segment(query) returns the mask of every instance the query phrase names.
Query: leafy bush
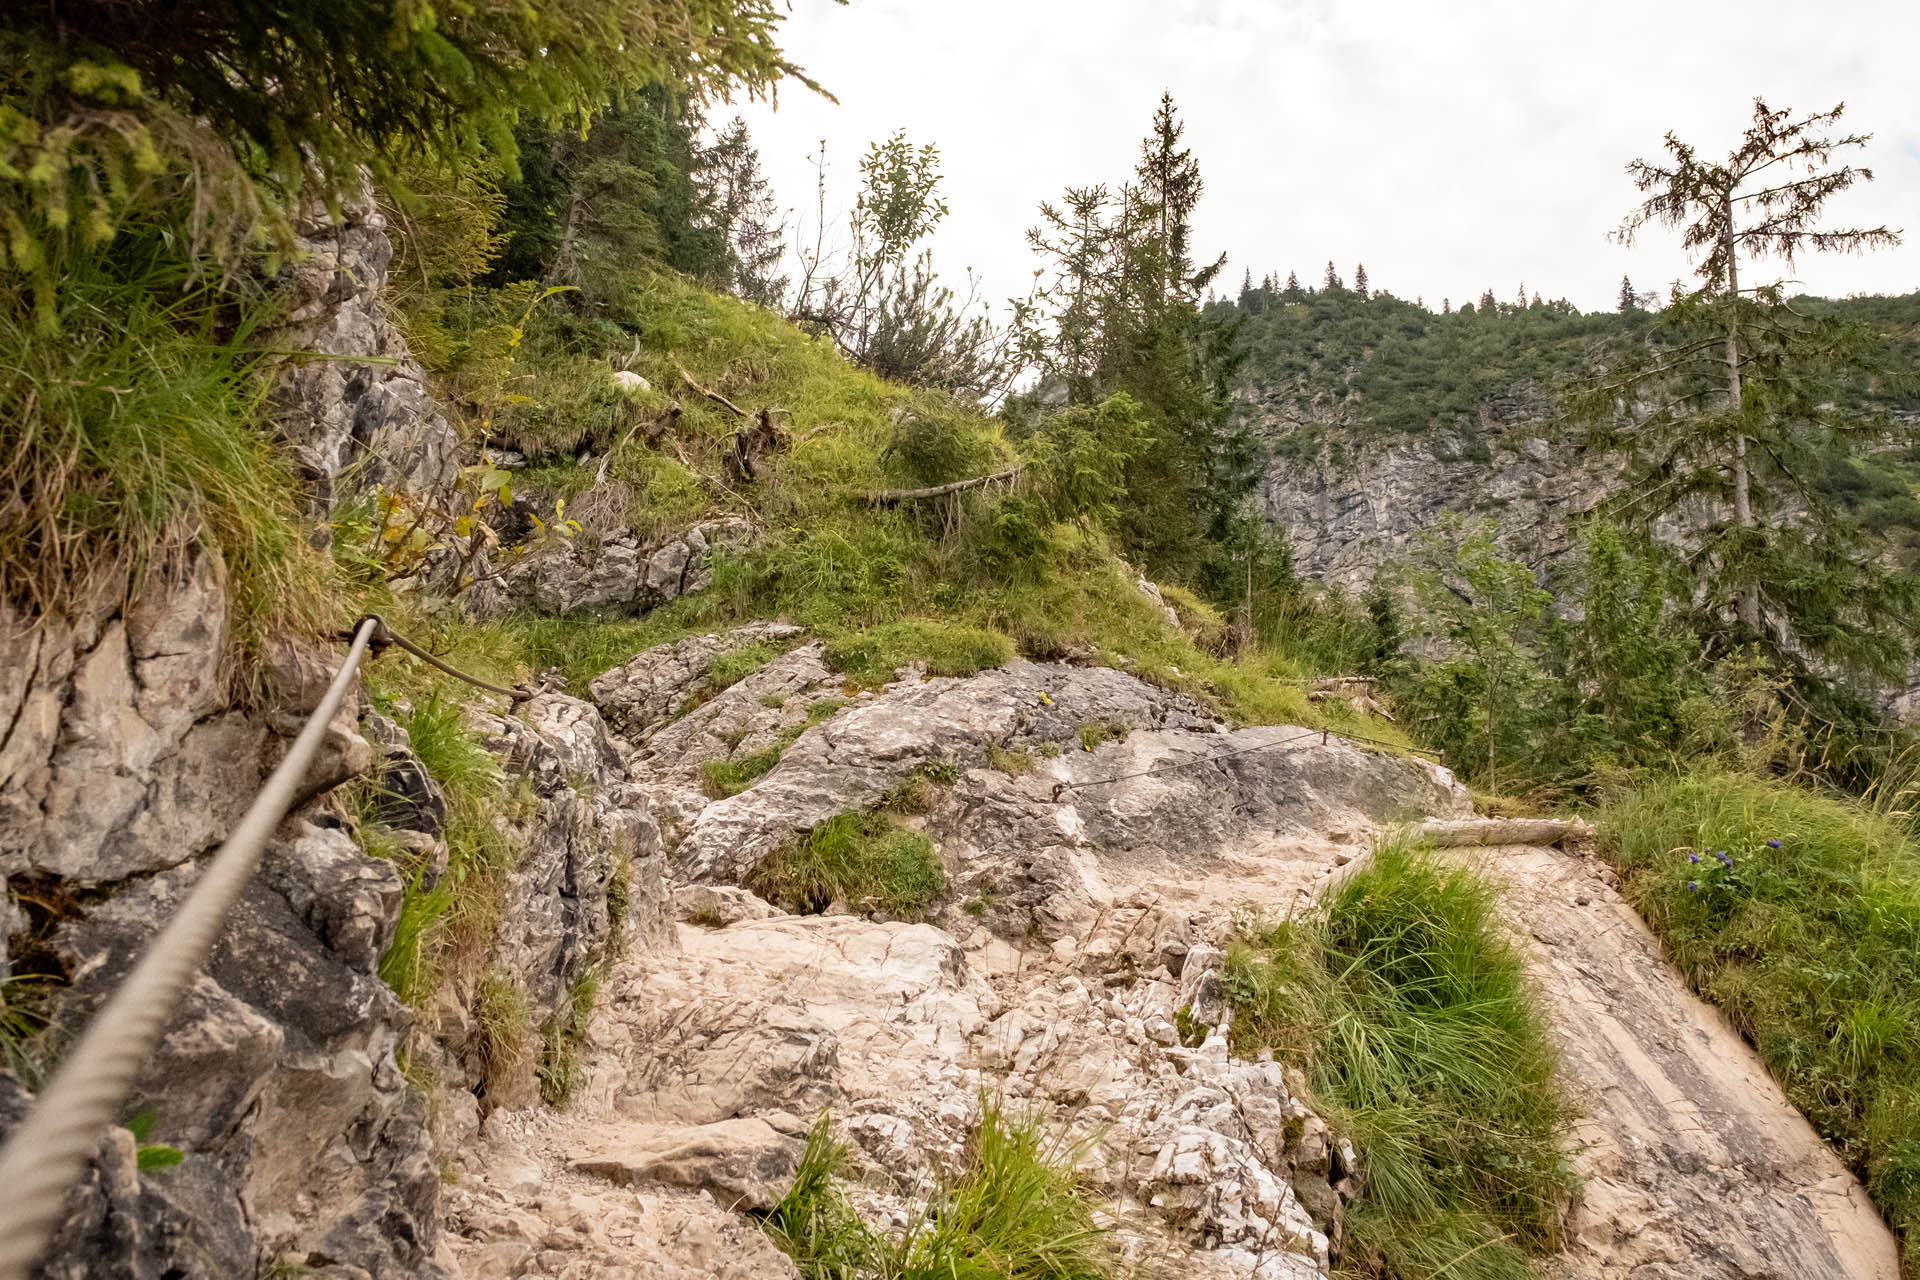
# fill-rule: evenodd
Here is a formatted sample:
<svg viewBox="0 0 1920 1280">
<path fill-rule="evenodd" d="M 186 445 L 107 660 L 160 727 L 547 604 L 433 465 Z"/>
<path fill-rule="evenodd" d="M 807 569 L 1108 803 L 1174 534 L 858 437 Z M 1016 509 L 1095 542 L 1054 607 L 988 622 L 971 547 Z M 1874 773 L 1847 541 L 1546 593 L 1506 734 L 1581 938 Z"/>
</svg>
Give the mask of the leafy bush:
<svg viewBox="0 0 1920 1280">
<path fill-rule="evenodd" d="M 1900 1234 L 1908 1267 L 1920 1264 L 1920 981 L 1920 854 L 1902 822 L 1834 796 L 1740 774 L 1704 773 L 1647 784 L 1611 801 L 1600 813 L 1605 851 L 1624 874 L 1624 893 L 1661 939 L 1668 957 L 1758 1050 L 1791 1099 L 1861 1176 L 1875 1202 Z"/>
<path fill-rule="evenodd" d="M 1478 1280 L 1524 1280 L 1532 1274 L 1524 1254 L 1557 1246 L 1558 1208 L 1571 1186 L 1561 1144 L 1572 1116 L 1554 1079 L 1555 1061 L 1545 1023 L 1525 980 L 1523 961 L 1500 932 L 1489 885 L 1397 842 L 1380 848 L 1366 868 L 1328 891 L 1311 915 L 1275 925 L 1248 924 L 1230 946 L 1225 988 L 1234 1012 L 1233 1047 L 1243 1054 L 1265 1049 L 1308 1070 L 1315 1096 L 1352 1135 L 1362 1158 L 1363 1195 L 1346 1217 L 1350 1266 L 1357 1274 Z"/>
<path fill-rule="evenodd" d="M 860 910 L 880 910 L 900 919 L 917 919 L 946 886 L 946 876 L 927 836 L 897 826 L 882 813 L 844 813 L 827 820 L 768 856 L 747 877 L 746 886 L 774 904 L 797 914 L 817 914 L 838 900 Z"/>
</svg>

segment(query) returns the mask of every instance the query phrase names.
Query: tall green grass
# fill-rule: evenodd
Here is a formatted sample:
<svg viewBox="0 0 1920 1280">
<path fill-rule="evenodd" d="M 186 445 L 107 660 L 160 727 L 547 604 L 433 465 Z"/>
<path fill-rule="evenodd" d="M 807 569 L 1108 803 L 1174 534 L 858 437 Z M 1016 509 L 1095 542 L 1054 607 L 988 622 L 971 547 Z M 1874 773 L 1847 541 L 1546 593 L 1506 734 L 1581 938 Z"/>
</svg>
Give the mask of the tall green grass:
<svg viewBox="0 0 1920 1280">
<path fill-rule="evenodd" d="M 1920 852 L 1901 816 L 1875 812 L 1842 798 L 1744 774 L 1704 773 L 1649 783 L 1609 802 L 1600 814 L 1604 851 L 1624 875 L 1624 893 L 1658 935 L 1671 962 L 1752 1042 L 1794 1103 L 1862 1177 L 1872 1198 L 1901 1236 L 1905 1269 L 1920 1270 Z"/>
<path fill-rule="evenodd" d="M 825 1114 L 816 1122 L 790 1191 L 762 1220 L 763 1228 L 794 1261 L 804 1280 L 1110 1280 L 1116 1274 L 1115 1253 L 1073 1168 L 1078 1149 L 1052 1139 L 1036 1118 L 1009 1115 L 996 1101 L 987 1098 L 960 1165 L 936 1190 L 903 1233 L 889 1237 L 865 1225 L 850 1207 L 839 1184 L 848 1150 L 832 1138 Z"/>
<path fill-rule="evenodd" d="M 23 280 L 0 281 L 0 591 L 42 612 L 57 612 L 104 574 L 166 568 L 172 556 L 197 539 L 224 558 L 236 602 L 236 632 L 244 642 L 281 627 L 311 628 L 331 615 L 333 587 L 325 559 L 309 547 L 292 470 L 259 423 L 264 384 L 248 343 L 265 303 L 240 301 L 190 277 L 188 262 L 164 235 L 135 228 L 118 238 L 109 253 L 75 255 L 64 266 L 56 334 L 36 328 Z"/>
<path fill-rule="evenodd" d="M 1307 1070 L 1316 1099 L 1354 1139 L 1359 1152 L 1362 1194 L 1347 1216 L 1343 1274 L 1411 1280 L 1523 1280 L 1532 1274 L 1527 1255 L 1557 1247 L 1558 1209 L 1572 1187 L 1562 1144 L 1572 1115 L 1554 1076 L 1555 1056 L 1520 957 L 1501 934 L 1494 912 L 1493 889 L 1471 873 L 1396 842 L 1378 849 L 1368 866 L 1329 891 L 1312 913 L 1289 921 L 1245 925 L 1230 947 L 1225 988 L 1234 1012 L 1234 1048 L 1246 1054 L 1264 1049 Z"/>
</svg>

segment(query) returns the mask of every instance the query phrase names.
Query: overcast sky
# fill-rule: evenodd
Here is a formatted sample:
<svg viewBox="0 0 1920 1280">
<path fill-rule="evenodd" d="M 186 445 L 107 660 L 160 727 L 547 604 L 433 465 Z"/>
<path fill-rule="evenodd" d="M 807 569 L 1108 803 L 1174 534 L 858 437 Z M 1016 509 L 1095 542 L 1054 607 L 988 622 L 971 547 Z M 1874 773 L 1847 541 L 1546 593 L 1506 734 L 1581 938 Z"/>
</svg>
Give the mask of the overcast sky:
<svg viewBox="0 0 1920 1280">
<path fill-rule="evenodd" d="M 1729 150 L 1750 116 L 1755 94 L 1804 113 L 1846 101 L 1845 126 L 1875 135 L 1863 158 L 1878 180 L 1831 203 L 1835 221 L 1906 229 L 1907 244 L 1861 258 L 1805 257 L 1794 273 L 1811 293 L 1901 293 L 1920 289 L 1920 10 L 1911 0 L 1712 0 L 1620 0 L 1610 3 L 1395 0 L 1366 4 L 1308 0 L 863 0 L 793 0 L 785 49 L 839 98 L 837 106 L 790 84 L 778 103 L 742 107 L 783 206 L 811 229 L 816 148 L 825 139 L 836 230 L 852 197 L 859 152 L 897 127 L 941 147 L 950 215 L 935 241 L 938 267 L 954 283 L 972 266 L 994 299 L 1025 292 L 1035 261 L 1023 241 L 1038 204 L 1068 185 L 1127 179 L 1161 90 L 1174 94 L 1207 187 L 1195 220 L 1199 254 L 1228 253 L 1227 288 L 1236 288 L 1244 268 L 1317 282 L 1331 257 L 1345 280 L 1364 261 L 1373 287 L 1456 306 L 1487 288 L 1509 301 L 1521 285 L 1589 310 L 1613 307 L 1623 272 L 1642 290 L 1663 287 L 1687 268 L 1670 232 L 1654 231 L 1630 251 L 1605 238 L 1637 197 L 1622 168 L 1634 156 L 1654 158 L 1668 129 L 1712 155 Z"/>
</svg>

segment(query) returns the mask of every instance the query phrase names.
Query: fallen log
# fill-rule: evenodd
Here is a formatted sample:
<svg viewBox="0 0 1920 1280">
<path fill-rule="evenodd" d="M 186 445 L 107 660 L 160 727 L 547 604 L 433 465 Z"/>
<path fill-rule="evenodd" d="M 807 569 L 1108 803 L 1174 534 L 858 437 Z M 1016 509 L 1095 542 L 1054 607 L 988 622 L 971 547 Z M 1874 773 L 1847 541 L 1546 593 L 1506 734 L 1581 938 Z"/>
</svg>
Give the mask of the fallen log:
<svg viewBox="0 0 1920 1280">
<path fill-rule="evenodd" d="M 1508 846 L 1555 846 L 1569 839 L 1591 835 L 1594 827 L 1585 821 L 1538 818 L 1469 818 L 1452 820 L 1428 820 L 1410 828 L 1408 834 L 1414 840 L 1440 848 Z"/>
<path fill-rule="evenodd" d="M 997 482 L 1009 481 L 1019 474 L 1021 468 L 1015 467 L 994 474 L 917 489 L 891 489 L 870 491 L 864 496 L 868 502 L 875 505 L 891 505 L 901 502 L 935 497 Z"/>
</svg>

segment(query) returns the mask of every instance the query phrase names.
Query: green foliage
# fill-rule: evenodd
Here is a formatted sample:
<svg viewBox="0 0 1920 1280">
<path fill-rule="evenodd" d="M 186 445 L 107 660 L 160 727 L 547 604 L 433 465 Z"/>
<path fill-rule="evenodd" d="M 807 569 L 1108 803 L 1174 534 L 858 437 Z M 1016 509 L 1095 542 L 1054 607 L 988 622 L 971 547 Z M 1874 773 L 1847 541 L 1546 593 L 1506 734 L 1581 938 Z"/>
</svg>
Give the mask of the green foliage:
<svg viewBox="0 0 1920 1280">
<path fill-rule="evenodd" d="M 471 1007 L 476 1045 L 487 1090 L 495 1089 L 537 1067 L 532 1000 L 519 975 L 498 967 L 488 967 L 478 977 Z"/>
<path fill-rule="evenodd" d="M 1110 1280 L 1115 1270 L 1114 1250 L 1082 1193 L 1073 1165 L 1078 1151 L 1052 1143 L 1037 1116 L 1008 1116 L 997 1103 L 987 1099 L 958 1176 L 927 1208 L 922 1222 L 894 1247 L 885 1274 L 898 1280 Z"/>
<path fill-rule="evenodd" d="M 1839 797 L 1741 774 L 1706 772 L 1649 782 L 1609 802 L 1600 813 L 1604 852 L 1624 874 L 1623 892 L 1659 937 L 1668 959 L 1753 1043 L 1791 1099 L 1861 1176 L 1878 1207 L 1899 1233 L 1907 1266 L 1920 1265 L 1920 855 L 1901 815 L 1877 813 Z"/>
<path fill-rule="evenodd" d="M 744 791 L 773 768 L 798 734 L 797 728 L 763 748 L 738 759 L 710 760 L 701 763 L 700 772 L 706 793 L 711 798 L 720 799 Z"/>
<path fill-rule="evenodd" d="M 517 855 L 499 820 L 513 814 L 514 801 L 497 760 L 465 722 L 457 696 L 430 682 L 419 688 L 410 707 L 396 703 L 393 693 L 375 688 L 375 705 L 384 704 L 408 733 L 415 756 L 443 790 L 448 808 L 443 834 L 449 849 L 447 869 L 435 879 L 425 866 L 405 868 L 407 881 L 395 934 L 381 960 L 380 975 L 410 1008 L 424 1009 L 445 980 L 454 975 L 472 975 L 481 962 L 503 911 L 506 880 Z M 377 830 L 362 823 L 359 841 L 370 853 L 391 855 Z M 404 667 L 389 666 L 382 676 L 405 681 L 410 676 Z"/>
<path fill-rule="evenodd" d="M 11 973 L 0 978 L 0 1065 L 26 1087 L 33 1088 L 39 1084 L 39 1064 L 33 1051 L 36 1038 L 48 1024 L 45 980 L 33 974 Z"/>
<path fill-rule="evenodd" d="M 126 1121 L 122 1126 L 132 1134 L 136 1143 L 136 1168 L 141 1174 L 178 1166 L 184 1159 L 184 1153 L 178 1148 L 168 1145 L 148 1142 L 158 1121 L 158 1111 L 148 1107 Z"/>
<path fill-rule="evenodd" d="M 1045 203 L 1029 240 L 1045 264 L 1035 301 L 1020 312 L 1018 327 L 1024 353 L 1045 375 L 1041 389 L 1020 412 L 1043 420 L 1046 389 L 1062 388 L 1071 406 L 1092 406 L 1124 391 L 1148 430 L 1132 433 L 1124 451 L 1126 502 L 1118 511 L 1119 534 L 1128 552 L 1169 577 L 1191 577 L 1205 557 L 1205 539 L 1216 533 L 1251 487 L 1255 473 L 1249 443 L 1230 418 L 1228 392 L 1237 364 L 1237 338 L 1231 321 L 1202 312 L 1199 299 L 1225 260 L 1196 269 L 1190 252 L 1191 218 L 1202 190 L 1198 164 L 1180 144 L 1184 131 L 1170 97 L 1162 97 L 1136 171 L 1136 181 L 1113 194 L 1103 185 L 1067 189 L 1061 208 Z"/>
<path fill-rule="evenodd" d="M 817 914 L 839 900 L 860 911 L 878 910 L 898 919 L 920 919 L 933 900 L 946 889 L 946 875 L 928 837 L 896 825 L 885 813 L 848 813 L 829 818 L 766 857 L 746 877 L 746 886 L 770 902 L 796 914 Z"/>
<path fill-rule="evenodd" d="M 1687 558 L 1701 631 L 1728 645 L 1759 643 L 1784 660 L 1809 655 L 1848 674 L 1898 677 L 1909 656 L 1908 634 L 1920 612 L 1920 584 L 1881 565 L 1863 528 L 1819 501 L 1815 480 L 1837 446 L 1875 448 L 1912 443 L 1912 426 L 1857 410 L 1840 388 L 1872 370 L 1874 343 L 1865 326 L 1799 311 L 1785 300 L 1784 281 L 1758 282 L 1739 273 L 1772 256 L 1791 266 L 1800 252 L 1857 252 L 1900 242 L 1888 227 L 1844 229 L 1821 225 L 1823 204 L 1873 173 L 1834 161 L 1835 154 L 1866 145 L 1867 135 L 1829 136 L 1843 108 L 1794 119 L 1755 99 L 1753 121 L 1723 161 L 1703 160 L 1693 147 L 1668 134 L 1668 163 L 1632 162 L 1627 168 L 1648 199 L 1625 219 L 1617 238 L 1629 243 L 1649 224 L 1673 226 L 1697 264 L 1698 290 L 1676 294 L 1659 319 L 1666 342 L 1621 350 L 1584 395 L 1587 411 L 1607 423 L 1599 434 L 1628 458 L 1632 499 L 1615 504 L 1649 526 L 1678 510 L 1708 517 Z"/>
<path fill-rule="evenodd" d="M 829 1114 L 823 1112 L 809 1130 L 806 1147 L 789 1190 L 761 1220 L 761 1227 L 794 1262 L 803 1280 L 861 1280 L 875 1274 L 881 1253 L 880 1241 L 852 1208 L 836 1181 L 846 1166 L 849 1148 L 832 1137 Z"/>
<path fill-rule="evenodd" d="M 598 991 L 600 976 L 599 968 L 590 968 L 573 981 L 559 1008 L 555 1010 L 541 1030 L 540 1058 L 536 1069 L 543 1101 L 550 1107 L 560 1109 L 567 1106 L 584 1080 L 583 1049 Z"/>
<path fill-rule="evenodd" d="M 327 563 L 307 545 L 291 470 L 254 423 L 263 389 L 246 341 L 262 310 L 255 302 L 236 320 L 224 300 L 204 284 L 194 285 L 159 230 L 145 229 L 117 243 L 111 259 L 85 258 L 65 274 L 56 312 L 58 340 L 34 331 L 20 283 L 0 275 L 0 447 L 0 586 L 15 603 L 54 613 L 102 577 L 127 569 L 164 569 L 195 538 L 223 558 L 237 601 L 236 618 L 246 639 L 282 626 L 312 626 L 327 615 Z"/>
<path fill-rule="evenodd" d="M 512 126 L 520 117 L 575 121 L 619 91 L 665 81 L 760 92 L 794 71 L 772 41 L 784 11 L 765 0 L 564 0 L 539 6 L 437 6 L 369 0 L 281 6 L 270 14 L 239 2 L 202 4 L 190 23 L 163 9 L 134 10 L 102 0 L 13 9 L 0 29 L 0 57 L 14 71 L 0 102 L 0 221 L 7 233 L 0 263 L 36 280 L 46 308 L 57 262 L 106 243 L 129 212 L 193 200 L 180 228 L 194 247 L 224 262 L 263 229 L 285 240 L 291 207 L 313 179 L 330 198 L 353 195 L 363 163 L 385 181 L 404 163 L 494 153 L 510 170 L 516 153 Z"/>
<path fill-rule="evenodd" d="M 1603 522 L 1588 532 L 1566 591 L 1579 613 L 1556 630 L 1549 643 L 1562 674 L 1551 719 L 1562 736 L 1551 754 L 1570 758 L 1569 770 L 1597 764 L 1652 766 L 1672 759 L 1688 726 L 1682 714 L 1688 699 L 1704 692 L 1705 682 L 1697 661 L 1699 641 L 1675 616 L 1669 602 L 1678 594 L 1669 558 L 1648 539 L 1628 535 Z"/>
<path fill-rule="evenodd" d="M 1489 884 L 1396 842 L 1378 849 L 1367 867 L 1328 891 L 1307 917 L 1245 927 L 1230 946 L 1224 990 L 1234 1010 L 1233 1047 L 1243 1054 L 1265 1049 L 1308 1070 L 1316 1098 L 1334 1110 L 1359 1147 L 1365 1189 L 1346 1217 L 1348 1253 L 1342 1267 L 1356 1275 L 1524 1280 L 1532 1274 L 1524 1255 L 1557 1247 L 1558 1211 L 1572 1185 L 1562 1146 L 1572 1115 L 1554 1075 L 1556 1062 L 1544 1018 L 1526 982 L 1523 961 L 1501 932 Z"/>
<path fill-rule="evenodd" d="M 970 1138 L 962 1165 L 899 1238 L 887 1238 L 862 1224 L 836 1183 L 848 1150 L 832 1139 L 825 1114 L 814 1125 L 792 1188 L 762 1220 L 762 1226 L 808 1280 L 1111 1280 L 1117 1270 L 1113 1248 L 1084 1195 L 1073 1165 L 1079 1150 L 1052 1142 L 1036 1117 L 1011 1117 L 992 1099 L 983 1099 L 981 1119 Z"/>
<path fill-rule="evenodd" d="M 1519 758 L 1529 750 L 1529 721 L 1540 677 L 1536 647 L 1537 628 L 1550 596 L 1536 585 L 1530 568 L 1499 556 L 1489 526 L 1429 535 L 1410 577 L 1429 637 L 1444 648 L 1442 657 L 1418 667 L 1403 696 L 1431 740 L 1441 742 L 1449 759 L 1476 768 L 1484 761 L 1483 784 L 1493 791 L 1501 758 Z"/>
<path fill-rule="evenodd" d="M 1080 724 L 1077 729 L 1077 737 L 1083 751 L 1091 752 L 1104 743 L 1111 741 L 1123 741 L 1132 732 L 1132 726 L 1124 721 L 1096 721 Z"/>
<path fill-rule="evenodd" d="M 872 627 L 835 639 L 828 644 L 825 656 L 829 667 L 847 676 L 850 683 L 871 686 L 892 682 L 898 669 L 917 662 L 923 664 L 929 676 L 966 676 L 1007 663 L 1014 655 L 1014 645 L 1004 634 L 932 619 L 909 619 Z"/>
</svg>

